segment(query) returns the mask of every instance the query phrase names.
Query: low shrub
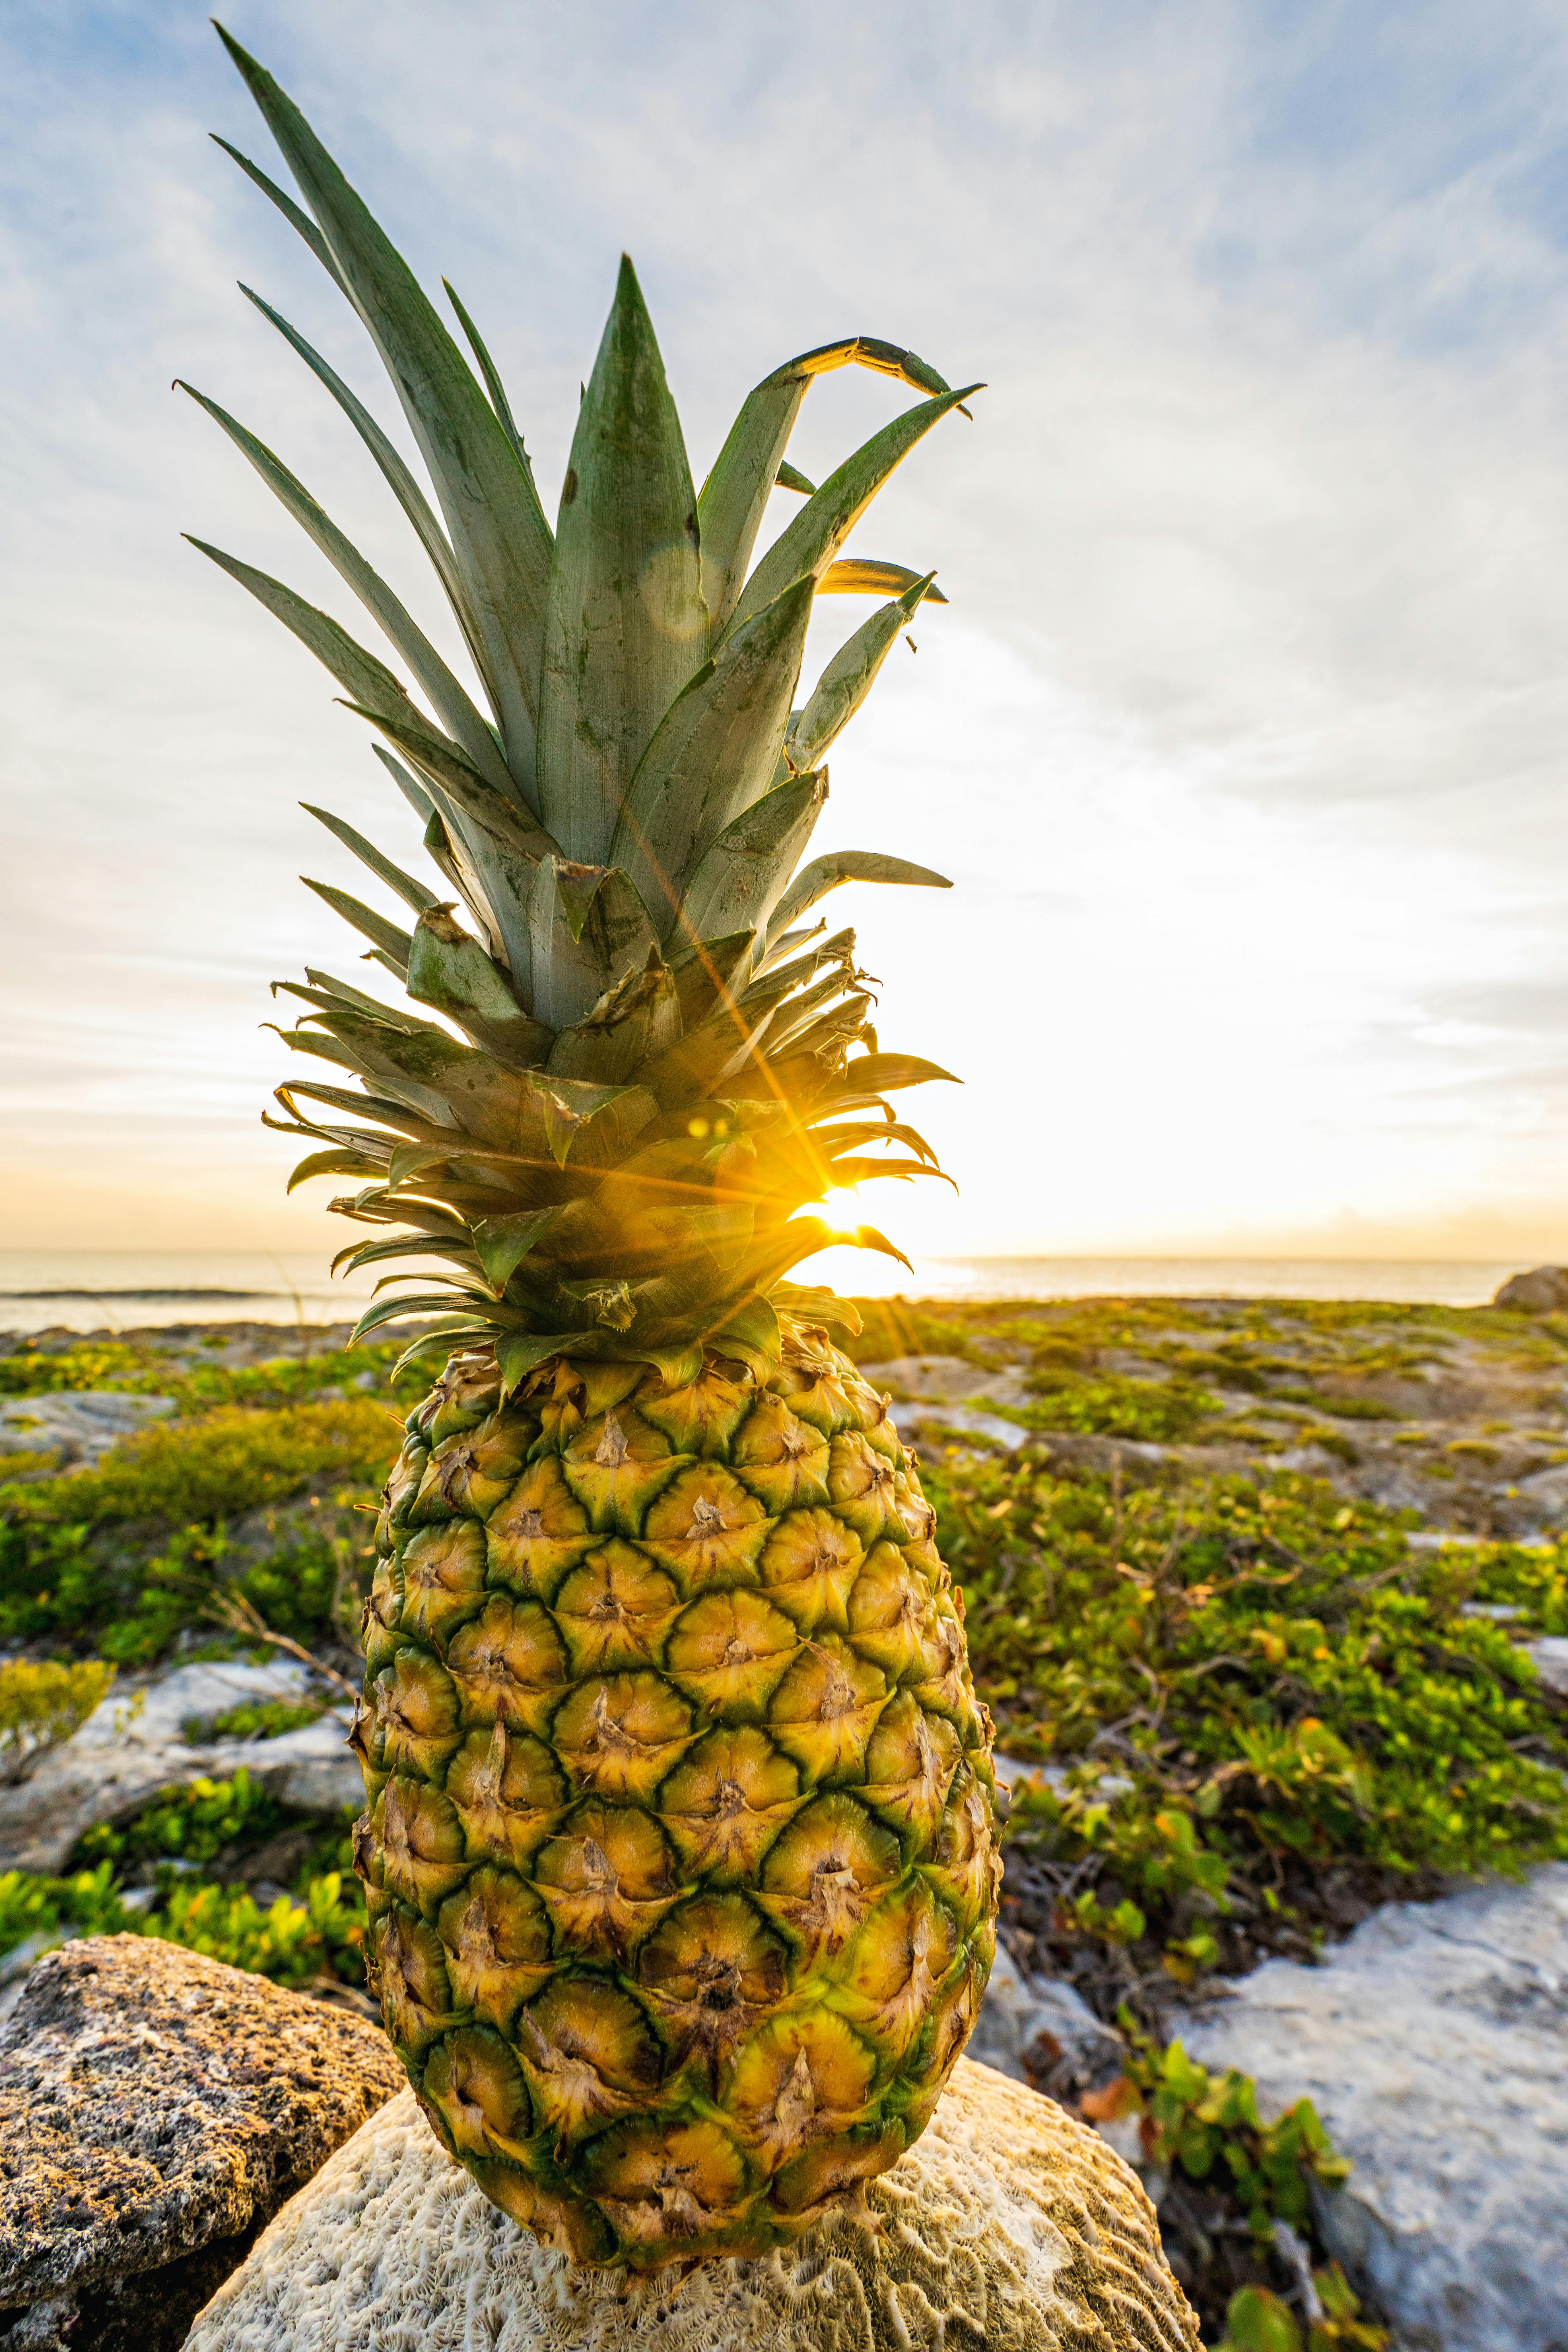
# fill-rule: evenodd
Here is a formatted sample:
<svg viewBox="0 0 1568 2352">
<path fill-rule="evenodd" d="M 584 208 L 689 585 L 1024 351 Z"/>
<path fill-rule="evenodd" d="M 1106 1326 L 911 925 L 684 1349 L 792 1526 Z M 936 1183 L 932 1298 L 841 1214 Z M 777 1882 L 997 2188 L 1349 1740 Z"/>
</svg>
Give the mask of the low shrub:
<svg viewBox="0 0 1568 2352">
<path fill-rule="evenodd" d="M 30 1663 L 19 1660 L 0 1663 L 0 1782 L 14 1783 L 22 1780 L 43 1756 L 72 1737 L 105 1697 L 116 1675 L 114 1664 L 101 1661 Z"/>
<path fill-rule="evenodd" d="M 1156 1443 L 1178 1443 L 1218 1410 L 1215 1401 L 1204 1391 L 1173 1382 L 1107 1376 L 1070 1379 L 1058 1372 L 1036 1370 L 1028 1376 L 1027 1385 L 1038 1400 L 1023 1408 L 1000 1408 L 1004 1415 L 1032 1430 L 1069 1433 L 1099 1434 Z"/>
<path fill-rule="evenodd" d="M 168 1858 L 205 1865 L 236 1843 L 258 1844 L 275 1834 L 289 1818 L 282 1808 L 242 1766 L 230 1779 L 199 1778 L 186 1786 L 163 1792 L 129 1822 L 117 1827 L 103 1822 L 87 1830 L 77 1852 L 85 1862 L 131 1863 Z"/>
<path fill-rule="evenodd" d="M 342 1640 L 343 1545 L 354 1551 L 349 1581 L 368 1570 L 369 1546 L 358 1512 L 368 1512 L 402 1433 L 393 1412 L 380 1402 L 358 1396 L 270 1409 L 224 1406 L 199 1420 L 150 1428 L 110 1450 L 97 1470 L 35 1486 L 0 1486 L 0 1640 L 26 1641 L 93 1633 L 102 1655 L 123 1665 L 151 1663 L 209 1613 L 206 1603 L 221 1576 L 236 1582 L 274 1628 L 299 1640 Z M 227 1528 L 238 1517 L 289 1504 L 305 1497 L 237 1555 Z"/>
<path fill-rule="evenodd" d="M 289 1986 L 299 1987 L 323 1977 L 363 1985 L 363 1949 L 366 1916 L 355 1882 L 346 1900 L 342 1875 L 333 1871 L 310 1882 L 303 1903 L 280 1895 L 264 1910 L 246 1889 L 233 1886 L 174 1885 L 167 1890 L 164 1908 L 147 1915 L 142 1931 Z"/>
<path fill-rule="evenodd" d="M 211 1717 L 188 1717 L 181 1728 L 187 1744 L 199 1746 L 226 1739 L 251 1739 L 275 1738 L 305 1727 L 320 1718 L 325 1704 L 318 1700 L 289 1701 L 283 1698 L 245 1702 Z"/>
</svg>

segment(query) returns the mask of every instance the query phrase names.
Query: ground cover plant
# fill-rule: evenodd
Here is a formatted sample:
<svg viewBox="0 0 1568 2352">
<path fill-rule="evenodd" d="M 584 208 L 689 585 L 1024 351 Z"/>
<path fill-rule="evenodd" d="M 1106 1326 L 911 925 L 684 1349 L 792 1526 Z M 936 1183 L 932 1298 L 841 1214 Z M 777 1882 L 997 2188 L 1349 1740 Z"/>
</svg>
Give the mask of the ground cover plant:
<svg viewBox="0 0 1568 2352">
<path fill-rule="evenodd" d="M 1171 2005 L 1271 1951 L 1308 1958 L 1384 1898 L 1433 1891 L 1444 1872 L 1520 1867 L 1566 1852 L 1564 1710 L 1521 1654 L 1530 1636 L 1568 1633 L 1568 1551 L 1551 1531 L 1568 1328 L 1494 1311 L 1100 1300 L 976 1307 L 868 1301 L 855 1353 L 870 1371 L 919 1352 L 980 1376 L 1011 1374 L 1022 1403 L 994 1417 L 1018 1451 L 922 1407 L 921 1465 L 944 1552 L 964 1593 L 971 1657 L 1008 1754 L 1053 1768 L 1050 1784 L 1017 1796 L 1007 1834 L 1003 1928 L 1023 1963 L 1068 1977 L 1127 2038 L 1120 2081 L 1076 2086 L 1042 2063 L 1042 2085 L 1092 2112 L 1138 2115 L 1147 2153 L 1170 2176 L 1162 2217 L 1173 2254 L 1204 2241 L 1216 2259 L 1187 2264 L 1208 2335 L 1235 2344 L 1361 2347 L 1367 2327 L 1319 2254 L 1312 2320 L 1273 2235 L 1280 2222 L 1311 2242 L 1307 2183 L 1334 2163 L 1306 2116 L 1252 2118 L 1243 2080 L 1208 2080 L 1169 2039 Z M 276 1333 L 208 1349 L 203 1336 L 123 1335 L 92 1382 L 176 1397 L 142 1486 L 137 1438 L 93 1472 L 23 1481 L 0 1493 L 0 1593 L 11 1649 L 35 1663 L 95 1657 L 94 1594 L 140 1644 L 119 1685 L 132 1697 L 142 1662 L 247 1647 L 213 1622 L 203 1598 L 232 1575 L 268 1622 L 352 1667 L 337 1591 L 346 1543 L 358 1587 L 368 1566 L 368 1507 L 396 1433 L 382 1402 L 393 1351 Z M 232 1781 L 191 1790 L 88 1841 L 58 1881 L 0 1878 L 0 1948 L 68 1926 L 162 1932 L 295 1984 L 359 1986 L 363 1916 L 340 1826 L 285 1816 L 255 1785 Z M 216 1412 L 249 1424 L 221 1483 L 177 1489 L 182 1436 Z M 47 1393 L 105 1350 L 61 1338 L 13 1352 L 12 1393 Z M 220 1727 L 230 1738 L 285 1729 L 302 1702 L 253 1702 Z M 53 1543 L 80 1587 L 37 1573 Z M 1469 1539 L 1443 1549 L 1409 1540 L 1445 1527 Z M 1113 1381 L 1131 1404 L 1108 1415 L 1098 1397 Z M 1205 1402 L 1173 1416 L 1160 1399 L 1175 1390 Z M 132 1495 L 165 1511 L 108 1515 Z M 1372 1401 L 1380 1413 L 1348 1417 L 1331 1406 Z M 1352 1431 L 1350 1462 L 1321 1439 Z"/>
</svg>

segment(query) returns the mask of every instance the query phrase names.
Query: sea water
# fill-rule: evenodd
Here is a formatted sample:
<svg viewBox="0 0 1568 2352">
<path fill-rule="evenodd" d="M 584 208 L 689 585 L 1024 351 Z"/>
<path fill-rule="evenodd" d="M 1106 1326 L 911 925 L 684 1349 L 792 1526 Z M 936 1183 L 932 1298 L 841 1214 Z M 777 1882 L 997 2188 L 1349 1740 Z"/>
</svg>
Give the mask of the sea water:
<svg viewBox="0 0 1568 2352">
<path fill-rule="evenodd" d="M 1357 1299 L 1470 1306 L 1486 1302 L 1517 1264 L 1453 1260 L 992 1256 L 915 1258 L 912 1270 L 872 1254 L 837 1248 L 798 1269 L 796 1277 L 863 1297 L 900 1293 L 912 1299 L 1043 1299 L 1095 1296 Z M 327 1253 L 37 1251 L 0 1251 L 0 1331 L 35 1331 L 52 1325 L 82 1331 L 235 1320 L 317 1324 L 352 1320 L 374 1295 L 370 1272 L 339 1282 L 329 1278 Z"/>
</svg>

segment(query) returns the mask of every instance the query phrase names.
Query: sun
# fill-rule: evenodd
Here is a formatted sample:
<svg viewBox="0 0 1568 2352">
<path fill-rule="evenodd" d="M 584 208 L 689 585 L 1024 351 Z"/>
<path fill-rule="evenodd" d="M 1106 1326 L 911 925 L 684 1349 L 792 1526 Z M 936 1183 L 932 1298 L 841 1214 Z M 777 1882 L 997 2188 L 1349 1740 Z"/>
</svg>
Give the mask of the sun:
<svg viewBox="0 0 1568 2352">
<path fill-rule="evenodd" d="M 837 1228 L 855 1226 L 863 1221 L 866 1207 L 857 1185 L 829 1189 L 823 1194 L 821 1213 L 829 1224 Z"/>
</svg>

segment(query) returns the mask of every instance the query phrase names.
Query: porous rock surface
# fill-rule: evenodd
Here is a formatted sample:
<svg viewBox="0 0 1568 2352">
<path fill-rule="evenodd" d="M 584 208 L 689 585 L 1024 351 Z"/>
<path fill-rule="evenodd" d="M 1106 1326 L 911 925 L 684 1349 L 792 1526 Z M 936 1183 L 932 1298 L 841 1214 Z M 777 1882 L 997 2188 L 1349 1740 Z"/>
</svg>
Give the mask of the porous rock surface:
<svg viewBox="0 0 1568 2352">
<path fill-rule="evenodd" d="M 576 2267 L 499 2211 L 436 2141 L 409 2092 L 382 2110 L 281 2212 L 195 2324 L 186 2352 L 1198 2352 L 1197 2325 L 1161 2252 L 1155 2217 L 1133 2174 L 1087 2129 L 1049 2101 L 967 2060 L 959 2061 L 928 2131 L 893 2169 L 868 2184 L 863 2212 L 834 2215 L 792 2246 L 759 2262 L 725 2261 L 642 2277 Z"/>
<path fill-rule="evenodd" d="M 406 2079 L 383 2033 L 361 2019 L 168 1943 L 124 1935 L 81 1939 L 38 1963 L 0 2039 L 0 2345 L 126 2346 L 141 2352 L 178 2345 L 190 2320 L 260 2226 Z"/>
<path fill-rule="evenodd" d="M 1367 1920 L 1317 1969 L 1273 1959 L 1242 1981 L 1234 1999 L 1178 2026 L 1187 2050 L 1211 2067 L 1233 2065 L 1256 2076 L 1262 2112 L 1276 2114 L 1305 2094 L 1355 2169 L 1344 2186 L 1321 2200 L 1324 2239 L 1353 2279 L 1368 2286 L 1394 2326 L 1400 2352 L 1564 2352 L 1568 2345 L 1568 1865 L 1552 1864 L 1521 1884 L 1490 1881 L 1430 1904 L 1389 1906 Z"/>
</svg>

